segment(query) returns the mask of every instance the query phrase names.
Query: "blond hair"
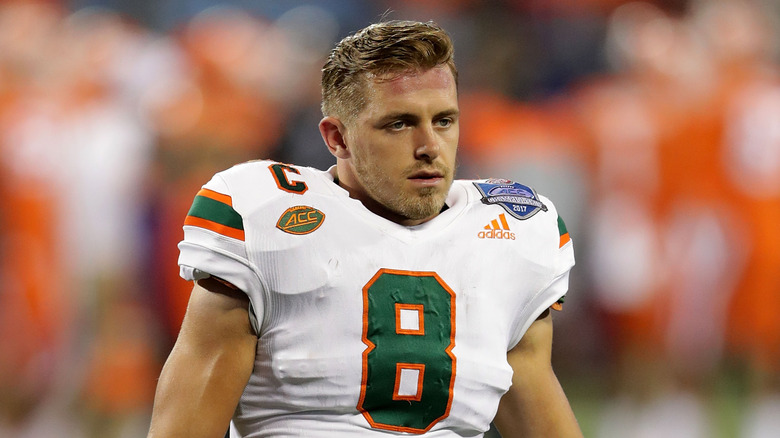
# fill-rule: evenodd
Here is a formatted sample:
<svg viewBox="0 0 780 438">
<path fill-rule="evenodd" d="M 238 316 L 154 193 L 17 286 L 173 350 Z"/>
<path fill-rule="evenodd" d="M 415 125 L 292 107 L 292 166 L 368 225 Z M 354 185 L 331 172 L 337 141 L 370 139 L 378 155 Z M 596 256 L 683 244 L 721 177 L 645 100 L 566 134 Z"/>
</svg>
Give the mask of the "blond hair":
<svg viewBox="0 0 780 438">
<path fill-rule="evenodd" d="M 365 83 L 370 78 L 381 78 L 391 75 L 418 70 L 424 71 L 444 64 L 450 69 L 457 84 L 457 70 L 454 63 L 454 50 L 450 36 L 439 26 L 433 22 L 399 21 L 394 20 L 373 24 L 341 40 L 332 51 L 322 70 L 322 103 L 321 107 L 323 115 L 336 117 L 346 121 L 353 119 L 366 106 Z"/>
</svg>

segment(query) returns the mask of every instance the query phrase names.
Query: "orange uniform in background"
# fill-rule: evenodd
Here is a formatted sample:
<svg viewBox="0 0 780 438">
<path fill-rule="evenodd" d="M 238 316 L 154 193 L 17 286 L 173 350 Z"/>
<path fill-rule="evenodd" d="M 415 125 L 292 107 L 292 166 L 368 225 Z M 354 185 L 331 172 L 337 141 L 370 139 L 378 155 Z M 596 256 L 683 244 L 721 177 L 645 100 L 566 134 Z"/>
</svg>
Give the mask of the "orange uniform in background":
<svg viewBox="0 0 780 438">
<path fill-rule="evenodd" d="M 0 338 L 0 416 L 4 413 L 19 420 L 46 395 L 57 377 L 55 371 L 60 364 L 71 323 L 73 304 L 67 289 L 67 279 L 63 270 L 57 215 L 59 207 L 55 182 L 35 174 L 35 170 L 26 166 L 12 144 L 0 140 L 0 206 L 0 276 L 3 280 L 3 290 L 0 294 L 0 331 L 4 334 Z M 7 126 L 7 117 L 0 125 Z"/>
<path fill-rule="evenodd" d="M 744 275 L 740 277 L 737 291 L 731 302 L 728 337 L 730 349 L 734 354 L 747 356 L 753 365 L 766 372 L 780 373 L 780 269 L 780 234 L 776 231 L 780 220 L 780 110 L 780 71 L 755 71 L 749 75 L 739 75 L 726 83 L 723 92 L 721 147 L 719 157 L 725 178 L 729 184 L 726 205 L 740 213 L 746 230 L 745 245 L 748 251 Z"/>
<path fill-rule="evenodd" d="M 661 273 L 662 257 L 661 217 L 659 185 L 660 175 L 660 151 L 669 126 L 664 100 L 645 82 L 636 77 L 617 75 L 591 79 L 572 90 L 571 100 L 585 147 L 590 151 L 593 177 L 589 201 L 589 254 L 594 296 L 597 307 L 603 314 L 605 332 L 617 356 L 639 353 L 656 357 L 663 351 L 663 327 L 666 316 Z"/>
<path fill-rule="evenodd" d="M 780 376 L 780 234 L 776 231 L 780 218 L 780 95 L 780 71 L 773 50 L 777 40 L 777 31 L 771 16 L 776 10 L 770 3 L 735 0 L 728 2 L 702 2 L 694 4 L 692 22 L 707 45 L 717 72 L 717 84 L 712 93 L 714 102 L 710 118 L 714 123 L 712 140 L 716 147 L 708 159 L 716 161 L 712 166 L 718 170 L 718 186 L 711 195 L 720 201 L 721 210 L 739 218 L 740 247 L 744 253 L 742 266 L 728 269 L 742 269 L 736 281 L 736 291 L 730 299 L 727 318 L 727 348 L 732 357 L 742 360 L 763 377 L 769 375 Z M 767 388 L 766 382 L 755 382 L 761 391 Z"/>
</svg>

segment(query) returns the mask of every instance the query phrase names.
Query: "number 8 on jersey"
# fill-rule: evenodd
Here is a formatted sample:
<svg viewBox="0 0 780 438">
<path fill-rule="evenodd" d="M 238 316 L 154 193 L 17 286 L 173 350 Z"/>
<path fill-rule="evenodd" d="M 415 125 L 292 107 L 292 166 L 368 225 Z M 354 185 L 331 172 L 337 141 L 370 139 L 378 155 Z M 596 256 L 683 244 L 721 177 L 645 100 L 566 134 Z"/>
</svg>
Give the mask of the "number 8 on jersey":
<svg viewBox="0 0 780 438">
<path fill-rule="evenodd" d="M 452 354 L 455 334 L 455 294 L 436 273 L 380 269 L 363 289 L 364 308 L 363 321 L 363 340 L 367 347 L 363 354 L 362 385 L 358 408 L 373 428 L 414 433 L 423 433 L 448 416 L 451 404 L 457 358 Z"/>
</svg>

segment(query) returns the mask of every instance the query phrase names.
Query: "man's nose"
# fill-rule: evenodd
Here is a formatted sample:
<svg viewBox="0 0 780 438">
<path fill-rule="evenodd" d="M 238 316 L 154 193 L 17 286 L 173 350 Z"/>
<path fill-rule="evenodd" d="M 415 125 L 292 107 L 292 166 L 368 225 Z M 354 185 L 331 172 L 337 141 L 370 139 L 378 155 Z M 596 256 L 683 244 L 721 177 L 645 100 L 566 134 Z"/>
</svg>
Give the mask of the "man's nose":
<svg viewBox="0 0 780 438">
<path fill-rule="evenodd" d="M 440 139 L 432 126 L 418 128 L 415 133 L 415 157 L 419 159 L 433 160 L 440 154 Z"/>
</svg>

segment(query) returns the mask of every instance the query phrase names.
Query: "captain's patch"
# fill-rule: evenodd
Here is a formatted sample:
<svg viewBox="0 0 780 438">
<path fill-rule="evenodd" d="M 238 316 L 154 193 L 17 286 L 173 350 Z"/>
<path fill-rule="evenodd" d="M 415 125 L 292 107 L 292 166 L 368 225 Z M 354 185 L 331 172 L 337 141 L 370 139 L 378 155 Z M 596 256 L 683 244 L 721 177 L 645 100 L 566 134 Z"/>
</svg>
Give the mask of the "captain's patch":
<svg viewBox="0 0 780 438">
<path fill-rule="evenodd" d="M 515 218 L 522 220 L 528 219 L 541 210 L 546 212 L 548 209 L 540 200 L 535 191 L 531 188 L 516 182 L 502 179 L 490 179 L 483 182 L 474 182 L 474 184 L 482 194 L 482 202 L 489 205 L 494 204 L 500 205 Z"/>
</svg>

